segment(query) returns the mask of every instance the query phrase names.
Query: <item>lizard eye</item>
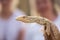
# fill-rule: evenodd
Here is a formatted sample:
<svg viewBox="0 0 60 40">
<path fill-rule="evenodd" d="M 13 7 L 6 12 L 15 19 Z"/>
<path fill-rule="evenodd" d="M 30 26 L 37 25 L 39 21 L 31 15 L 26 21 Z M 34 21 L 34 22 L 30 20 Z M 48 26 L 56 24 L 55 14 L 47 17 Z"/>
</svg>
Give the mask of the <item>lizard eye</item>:
<svg viewBox="0 0 60 40">
<path fill-rule="evenodd" d="M 25 18 L 25 17 L 26 16 L 22 17 Z"/>
</svg>

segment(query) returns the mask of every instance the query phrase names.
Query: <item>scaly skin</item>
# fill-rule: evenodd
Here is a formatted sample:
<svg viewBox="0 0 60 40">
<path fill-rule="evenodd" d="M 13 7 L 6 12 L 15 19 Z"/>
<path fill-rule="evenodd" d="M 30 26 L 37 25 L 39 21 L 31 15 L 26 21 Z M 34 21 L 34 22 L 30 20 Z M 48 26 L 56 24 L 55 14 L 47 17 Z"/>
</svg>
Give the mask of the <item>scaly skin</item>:
<svg viewBox="0 0 60 40">
<path fill-rule="evenodd" d="M 44 26 L 44 31 L 45 40 L 59 40 L 59 35 L 58 37 L 59 33 L 59 32 L 57 28 L 52 22 L 47 19 L 42 17 L 32 16 L 22 16 L 24 17 L 19 17 L 15 20 L 21 21 L 27 23 L 34 23 L 35 22 L 39 24 Z M 45 34 L 47 34 L 49 37 L 49 35 L 53 38 L 48 39 L 48 38 Z"/>
</svg>

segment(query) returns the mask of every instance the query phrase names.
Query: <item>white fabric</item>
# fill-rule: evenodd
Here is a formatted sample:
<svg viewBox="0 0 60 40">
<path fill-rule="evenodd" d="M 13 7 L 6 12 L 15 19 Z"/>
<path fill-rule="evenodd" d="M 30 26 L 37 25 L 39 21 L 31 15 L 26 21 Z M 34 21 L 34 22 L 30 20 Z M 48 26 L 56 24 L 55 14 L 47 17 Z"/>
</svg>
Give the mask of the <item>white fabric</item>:
<svg viewBox="0 0 60 40">
<path fill-rule="evenodd" d="M 17 9 L 18 10 L 14 10 L 13 14 L 10 18 L 10 19 L 6 21 L 7 20 L 3 20 L 1 17 L 0 20 L 0 40 L 5 40 L 4 38 L 6 38 L 6 40 L 12 40 L 16 40 L 17 36 L 18 36 L 18 32 L 19 32 L 23 24 L 22 22 L 18 22 L 16 19 L 17 16 L 25 16 L 22 11 L 21 11 Z"/>
<path fill-rule="evenodd" d="M 43 31 L 44 26 L 41 25 L 36 23 L 26 23 L 25 26 L 26 24 L 25 29 L 26 29 L 25 40 L 44 40 L 44 36 Z"/>
</svg>

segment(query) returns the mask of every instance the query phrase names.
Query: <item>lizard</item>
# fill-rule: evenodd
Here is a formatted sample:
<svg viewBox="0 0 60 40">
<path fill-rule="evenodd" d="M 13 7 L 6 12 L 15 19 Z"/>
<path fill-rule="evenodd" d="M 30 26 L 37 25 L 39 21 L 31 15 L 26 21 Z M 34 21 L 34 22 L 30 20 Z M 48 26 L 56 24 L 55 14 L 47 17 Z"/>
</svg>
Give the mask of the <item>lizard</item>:
<svg viewBox="0 0 60 40">
<path fill-rule="evenodd" d="M 59 37 L 59 30 L 58 30 L 56 25 L 46 18 L 42 17 L 34 16 L 23 16 L 21 17 L 17 17 L 16 20 L 21 21 L 25 23 L 34 23 L 35 22 L 39 24 L 44 26 L 44 32 L 45 40 L 60 40 Z"/>
</svg>

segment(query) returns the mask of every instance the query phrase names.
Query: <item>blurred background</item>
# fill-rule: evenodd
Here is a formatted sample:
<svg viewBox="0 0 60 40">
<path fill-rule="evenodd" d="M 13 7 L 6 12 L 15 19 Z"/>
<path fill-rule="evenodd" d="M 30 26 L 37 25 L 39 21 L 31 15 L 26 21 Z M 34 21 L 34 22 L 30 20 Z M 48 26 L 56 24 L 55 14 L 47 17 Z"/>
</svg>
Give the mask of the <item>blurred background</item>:
<svg viewBox="0 0 60 40">
<path fill-rule="evenodd" d="M 36 12 L 35 8 L 34 10 L 35 5 L 35 1 L 34 3 L 35 0 L 20 0 L 19 7 L 19 8 L 29 15 L 37 15 Z M 58 12 L 60 11 L 60 0 L 55 0 L 55 7 Z"/>
<path fill-rule="evenodd" d="M 14 40 L 17 39 L 17 38 L 20 39 L 20 36 L 22 34 L 22 37 L 24 35 L 24 30 L 23 33 L 20 34 L 20 29 L 22 29 L 23 26 L 25 27 L 25 25 L 23 23 L 19 21 L 19 22 L 16 20 L 16 17 L 18 17 L 18 16 L 25 16 L 26 14 L 30 16 L 31 15 L 31 16 L 41 16 L 46 18 L 50 20 L 55 24 L 55 23 L 59 31 L 60 31 L 60 15 L 59 14 L 60 13 L 60 0 L 54 0 L 54 3 L 53 0 L 36 0 L 36 1 L 35 0 L 0 0 L 0 13 L 1 15 L 0 15 L 0 37 L 1 39 L 0 40 L 6 40 L 7 39 L 7 40 L 9 39 L 9 40 Z M 39 38 L 40 39 L 40 37 L 39 36 L 42 35 L 39 33 L 40 31 L 39 32 L 36 32 L 36 34 L 35 34 L 35 32 L 34 32 L 34 35 L 33 38 L 35 37 L 35 39 L 37 38 L 37 39 Z M 32 27 L 34 25 L 33 29 L 34 28 L 34 31 L 36 31 L 36 29 L 34 27 L 36 27 L 39 26 L 37 29 L 41 30 L 39 28 L 40 26 L 35 24 L 32 24 Z M 29 35 L 28 39 L 30 37 L 32 38 L 31 36 L 33 35 L 33 33 L 28 33 L 32 35 Z M 30 24 L 29 24 L 29 27 L 30 27 Z M 36 35 L 36 34 L 39 34 L 39 35 Z M 52 29 L 54 29 L 53 27 Z M 60 35 L 59 35 L 60 38 Z M 30 30 L 30 29 L 28 28 Z M 60 34 L 58 33 L 58 34 Z M 37 7 L 37 8 L 36 7 Z M 20 9 L 20 10 L 19 9 Z M 56 10 L 55 10 L 56 9 Z M 25 17 L 24 17 L 25 18 Z M 24 28 L 23 28 L 24 29 Z M 21 31 L 22 32 L 22 31 Z M 55 31 L 54 31 L 55 32 Z M 52 33 L 52 32 L 51 33 Z M 36 36 L 36 37 L 35 36 Z M 38 37 L 37 37 L 38 36 Z M 29 39 L 30 40 L 30 39 Z M 33 40 L 33 39 L 32 40 Z"/>
</svg>

